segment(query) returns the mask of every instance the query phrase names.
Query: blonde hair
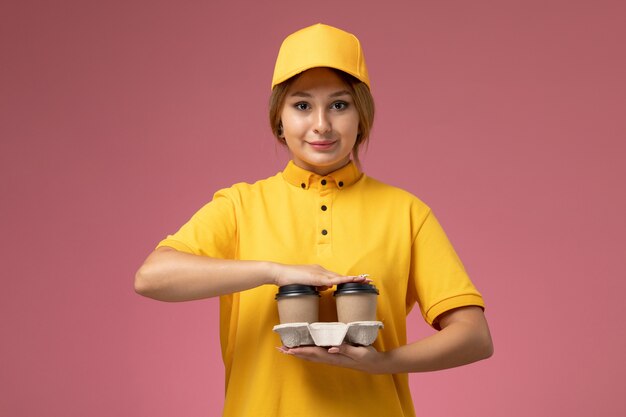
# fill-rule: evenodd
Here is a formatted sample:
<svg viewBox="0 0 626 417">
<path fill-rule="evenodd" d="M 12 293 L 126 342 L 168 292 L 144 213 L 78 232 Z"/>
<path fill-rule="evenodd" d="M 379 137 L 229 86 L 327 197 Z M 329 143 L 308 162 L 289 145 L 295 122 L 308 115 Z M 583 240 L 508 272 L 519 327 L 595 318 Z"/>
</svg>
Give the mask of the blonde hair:
<svg viewBox="0 0 626 417">
<path fill-rule="evenodd" d="M 360 147 L 368 142 L 373 125 L 375 111 L 374 100 L 369 88 L 365 83 L 350 75 L 342 71 L 330 68 L 340 76 L 346 85 L 353 99 L 359 118 L 358 135 L 354 146 L 352 150 L 352 158 L 356 165 L 360 168 L 359 152 Z M 272 90 L 269 103 L 269 119 L 272 132 L 280 144 L 287 146 L 282 133 L 281 115 L 287 92 L 292 83 L 299 77 L 300 74 L 286 80 L 281 83 L 276 85 Z"/>
</svg>

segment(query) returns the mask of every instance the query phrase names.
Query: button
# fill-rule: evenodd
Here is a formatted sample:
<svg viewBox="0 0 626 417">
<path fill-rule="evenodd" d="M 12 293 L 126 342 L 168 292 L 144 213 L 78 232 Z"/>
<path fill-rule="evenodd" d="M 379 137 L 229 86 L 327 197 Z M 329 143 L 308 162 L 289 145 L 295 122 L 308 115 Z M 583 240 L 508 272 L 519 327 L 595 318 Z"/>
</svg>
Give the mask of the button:
<svg viewBox="0 0 626 417">
<path fill-rule="evenodd" d="M 328 233 L 326 229 L 323 229 L 321 233 L 323 234 L 321 235 L 327 235 L 327 233 Z"/>
<path fill-rule="evenodd" d="M 304 188 L 302 189 L 306 188 L 306 184 L 305 183 L 301 183 L 301 188 Z"/>
<path fill-rule="evenodd" d="M 326 185 L 327 181 L 324 179 L 322 179 L 321 182 L 322 185 Z"/>
<path fill-rule="evenodd" d="M 339 187 L 342 187 L 343 185 L 343 181 L 339 181 L 338 184 Z"/>
<path fill-rule="evenodd" d="M 322 205 L 321 208 L 322 211 L 326 211 L 327 210 L 327 206 L 326 205 Z"/>
</svg>

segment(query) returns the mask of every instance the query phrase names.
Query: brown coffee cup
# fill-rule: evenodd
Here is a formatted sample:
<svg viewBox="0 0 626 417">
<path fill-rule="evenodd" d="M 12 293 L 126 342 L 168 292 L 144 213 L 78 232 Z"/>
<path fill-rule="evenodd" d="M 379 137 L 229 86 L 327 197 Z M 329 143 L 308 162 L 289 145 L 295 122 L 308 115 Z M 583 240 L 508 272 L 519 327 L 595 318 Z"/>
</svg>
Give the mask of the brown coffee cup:
<svg viewBox="0 0 626 417">
<path fill-rule="evenodd" d="M 292 323 L 312 323 L 318 321 L 319 311 L 319 294 L 314 286 L 296 284 L 292 284 L 280 287 L 278 292 L 275 297 L 277 302 L 280 322 L 281 324 Z"/>
<path fill-rule="evenodd" d="M 379 292 L 373 284 L 355 283 L 346 283 L 337 285 L 337 289 L 334 293 L 336 301 L 338 320 L 344 323 L 350 323 L 360 321 L 375 321 L 376 317 L 377 297 Z"/>
</svg>

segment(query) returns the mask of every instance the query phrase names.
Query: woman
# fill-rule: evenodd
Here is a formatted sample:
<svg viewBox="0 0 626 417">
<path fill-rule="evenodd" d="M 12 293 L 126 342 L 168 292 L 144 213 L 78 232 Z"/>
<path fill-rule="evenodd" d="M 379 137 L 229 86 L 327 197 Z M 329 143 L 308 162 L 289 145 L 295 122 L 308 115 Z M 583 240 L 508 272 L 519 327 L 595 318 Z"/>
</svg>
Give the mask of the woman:
<svg viewBox="0 0 626 417">
<path fill-rule="evenodd" d="M 138 293 L 158 300 L 181 301 L 220 296 L 220 337 L 226 373 L 225 416 L 415 416 L 406 373 L 438 370 L 466 364 L 491 356 L 492 344 L 484 314 L 482 297 L 474 287 L 430 208 L 411 194 L 368 177 L 359 170 L 358 148 L 368 140 L 374 113 L 368 75 L 359 41 L 351 34 L 319 23 L 286 37 L 279 51 L 272 84 L 270 120 L 276 138 L 288 147 L 292 158 L 283 172 L 252 184 L 238 184 L 217 192 L 212 201 L 198 211 L 180 230 L 162 241 L 137 272 L 135 286 Z M 367 273 L 379 289 L 377 319 L 385 323 L 373 347 L 344 345 L 327 349 L 319 347 L 275 348 L 281 341 L 271 328 L 279 322 L 274 296 L 278 286 L 296 283 L 313 285 L 323 292 L 320 301 L 320 321 L 337 321 L 331 287 L 340 283 L 364 281 Z M 417 302 L 425 320 L 440 332 L 409 344 L 406 339 L 406 316 Z"/>
</svg>

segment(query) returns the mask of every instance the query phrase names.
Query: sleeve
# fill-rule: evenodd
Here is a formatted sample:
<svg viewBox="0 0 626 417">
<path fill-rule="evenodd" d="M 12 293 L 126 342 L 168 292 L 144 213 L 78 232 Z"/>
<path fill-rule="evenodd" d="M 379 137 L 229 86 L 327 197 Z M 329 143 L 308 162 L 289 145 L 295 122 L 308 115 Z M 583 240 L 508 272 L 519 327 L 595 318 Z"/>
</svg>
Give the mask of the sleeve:
<svg viewBox="0 0 626 417">
<path fill-rule="evenodd" d="M 418 230 L 413 242 L 411 267 L 408 293 L 411 301 L 417 301 L 424 319 L 432 326 L 437 328 L 436 318 L 444 312 L 457 308 L 472 305 L 484 308 L 484 303 L 481 295 L 473 285 L 463 265 L 434 214 L 429 210 Z"/>
<path fill-rule="evenodd" d="M 236 252 L 237 233 L 236 204 L 235 194 L 231 188 L 218 191 L 214 196 L 213 200 L 204 206 L 197 212 L 174 234 L 168 236 L 157 245 L 157 247 L 167 246 L 177 250 L 193 254 L 225 259 L 233 259 Z"/>
</svg>

